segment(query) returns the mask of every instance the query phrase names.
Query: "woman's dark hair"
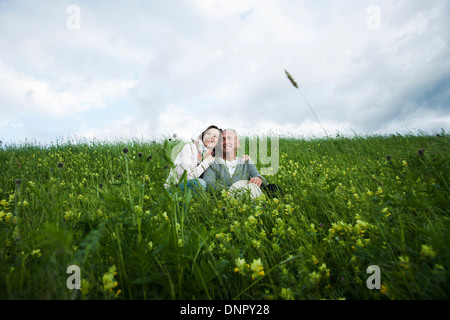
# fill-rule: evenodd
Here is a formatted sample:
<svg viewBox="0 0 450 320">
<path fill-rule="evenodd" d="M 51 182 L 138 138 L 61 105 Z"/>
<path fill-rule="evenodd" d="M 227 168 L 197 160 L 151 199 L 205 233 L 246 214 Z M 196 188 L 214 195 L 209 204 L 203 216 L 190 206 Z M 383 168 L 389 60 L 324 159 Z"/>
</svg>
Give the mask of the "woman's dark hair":
<svg viewBox="0 0 450 320">
<path fill-rule="evenodd" d="M 203 141 L 204 134 L 210 129 L 217 129 L 219 132 L 218 142 L 212 152 L 212 155 L 215 156 L 221 157 L 223 152 L 222 147 L 222 134 L 223 130 L 218 127 L 214 125 L 211 125 L 203 131 L 201 135 L 201 140 Z"/>
<path fill-rule="evenodd" d="M 220 133 L 221 135 L 222 133 L 222 129 L 221 129 L 214 125 L 211 125 L 203 131 L 201 135 L 201 140 L 203 141 L 204 134 L 210 129 L 212 128 L 217 129 Z"/>
</svg>

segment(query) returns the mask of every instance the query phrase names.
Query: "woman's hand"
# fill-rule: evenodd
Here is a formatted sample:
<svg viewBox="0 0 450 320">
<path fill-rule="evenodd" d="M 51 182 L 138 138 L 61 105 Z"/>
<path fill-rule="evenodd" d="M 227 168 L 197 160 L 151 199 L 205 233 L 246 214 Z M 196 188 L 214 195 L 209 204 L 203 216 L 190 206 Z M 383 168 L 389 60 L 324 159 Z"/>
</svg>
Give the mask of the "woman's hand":
<svg viewBox="0 0 450 320">
<path fill-rule="evenodd" d="M 212 164 L 210 163 L 214 162 L 215 159 L 216 158 L 211 155 L 208 156 L 203 160 L 207 161 L 208 164 Z"/>
<path fill-rule="evenodd" d="M 243 161 L 245 162 L 249 160 L 251 160 L 250 156 L 246 155 L 245 154 L 242 158 Z"/>
</svg>

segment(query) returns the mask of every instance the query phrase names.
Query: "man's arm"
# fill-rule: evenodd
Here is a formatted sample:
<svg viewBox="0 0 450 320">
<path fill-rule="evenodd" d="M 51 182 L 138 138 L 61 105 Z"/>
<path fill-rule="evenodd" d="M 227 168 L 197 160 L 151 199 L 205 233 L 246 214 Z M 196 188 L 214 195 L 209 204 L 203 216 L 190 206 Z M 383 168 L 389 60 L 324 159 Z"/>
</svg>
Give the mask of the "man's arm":
<svg viewBox="0 0 450 320">
<path fill-rule="evenodd" d="M 210 165 L 205 171 L 203 175 L 203 178 L 207 184 L 207 187 L 215 188 L 215 173 L 212 168 L 214 166 Z"/>
<path fill-rule="evenodd" d="M 203 178 L 207 184 L 207 188 L 210 189 L 214 190 L 219 191 L 224 187 L 223 185 L 223 181 L 217 177 L 217 170 L 219 170 L 218 165 L 214 162 L 206 169 L 204 173 Z"/>
<path fill-rule="evenodd" d="M 265 178 L 260 175 L 255 165 L 252 161 L 248 161 L 249 173 L 250 177 L 249 182 L 257 184 L 258 186 L 263 185 L 267 185 L 267 182 Z"/>
</svg>

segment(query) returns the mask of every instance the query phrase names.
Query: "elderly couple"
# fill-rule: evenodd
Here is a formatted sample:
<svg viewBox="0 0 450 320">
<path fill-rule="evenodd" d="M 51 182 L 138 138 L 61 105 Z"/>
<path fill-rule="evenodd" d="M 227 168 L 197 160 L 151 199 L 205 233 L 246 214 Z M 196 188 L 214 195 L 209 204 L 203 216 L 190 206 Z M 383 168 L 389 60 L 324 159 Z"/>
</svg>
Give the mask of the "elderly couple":
<svg viewBox="0 0 450 320">
<path fill-rule="evenodd" d="M 171 171 L 165 185 L 167 189 L 172 181 L 175 185 L 186 170 L 187 176 L 187 187 L 193 189 L 200 188 L 220 191 L 224 189 L 229 191 L 229 195 L 236 195 L 244 193 L 249 193 L 252 198 L 257 198 L 263 194 L 262 190 L 267 190 L 268 194 L 278 190 L 281 191 L 277 185 L 268 185 L 266 179 L 260 175 L 253 161 L 247 156 L 240 158 L 236 158 L 237 149 L 240 145 L 240 141 L 238 135 L 235 130 L 231 129 L 222 130 L 216 126 L 211 125 L 198 136 L 197 140 L 185 145 L 174 161 L 175 167 Z M 183 191 L 185 187 L 182 182 L 179 186 Z"/>
</svg>

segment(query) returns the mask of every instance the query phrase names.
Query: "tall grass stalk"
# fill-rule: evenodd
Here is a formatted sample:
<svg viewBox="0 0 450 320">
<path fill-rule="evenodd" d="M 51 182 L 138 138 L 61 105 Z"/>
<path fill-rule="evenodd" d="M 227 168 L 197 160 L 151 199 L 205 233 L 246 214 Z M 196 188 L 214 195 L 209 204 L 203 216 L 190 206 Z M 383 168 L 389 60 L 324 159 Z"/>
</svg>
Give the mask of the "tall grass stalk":
<svg viewBox="0 0 450 320">
<path fill-rule="evenodd" d="M 324 132 L 326 137 L 329 137 L 327 132 L 322 125 L 314 111 L 304 95 L 303 94 L 298 85 L 290 74 L 289 74 L 286 69 L 285 72 L 288 78 L 291 82 L 293 86 L 297 89 L 300 94 L 305 101 L 313 115 L 318 123 L 321 127 Z"/>
</svg>

